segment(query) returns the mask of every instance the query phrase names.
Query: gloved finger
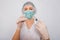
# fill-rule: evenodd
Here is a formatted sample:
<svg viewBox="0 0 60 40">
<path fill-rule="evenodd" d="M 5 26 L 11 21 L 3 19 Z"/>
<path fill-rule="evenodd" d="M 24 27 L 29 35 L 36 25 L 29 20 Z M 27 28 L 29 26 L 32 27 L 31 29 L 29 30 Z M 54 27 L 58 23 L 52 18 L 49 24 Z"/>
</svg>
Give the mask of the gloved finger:
<svg viewBox="0 0 60 40">
<path fill-rule="evenodd" d="M 23 22 L 28 19 L 26 18 L 22 16 L 23 17 L 19 17 L 17 20 L 17 23 L 22 22 Z"/>
</svg>

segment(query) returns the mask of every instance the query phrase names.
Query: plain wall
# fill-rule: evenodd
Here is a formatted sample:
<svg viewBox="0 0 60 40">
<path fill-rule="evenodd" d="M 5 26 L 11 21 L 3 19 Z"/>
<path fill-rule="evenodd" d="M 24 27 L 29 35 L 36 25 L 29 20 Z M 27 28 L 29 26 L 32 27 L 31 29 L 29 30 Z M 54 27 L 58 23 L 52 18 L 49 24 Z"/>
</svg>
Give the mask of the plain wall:
<svg viewBox="0 0 60 40">
<path fill-rule="evenodd" d="M 11 40 L 15 31 L 17 26 L 16 25 L 16 21 L 18 17 L 22 15 L 20 11 L 21 7 L 20 2 L 22 1 L 18 0 L 0 0 L 0 40 Z M 41 3 L 37 5 L 41 5 L 39 6 L 41 7 L 35 6 L 38 8 L 37 11 L 38 11 L 37 14 L 38 12 L 37 16 L 38 20 L 40 17 L 45 23 L 47 27 L 50 37 L 51 40 L 60 40 L 60 0 L 39 0 L 40 2 Z M 35 4 L 36 6 L 37 4 L 38 2 Z M 36 2 L 36 1 L 35 0 L 35 2 Z M 21 4 L 22 4 L 22 3 L 21 2 Z M 39 9 L 39 8 L 40 8 L 41 9 Z"/>
</svg>

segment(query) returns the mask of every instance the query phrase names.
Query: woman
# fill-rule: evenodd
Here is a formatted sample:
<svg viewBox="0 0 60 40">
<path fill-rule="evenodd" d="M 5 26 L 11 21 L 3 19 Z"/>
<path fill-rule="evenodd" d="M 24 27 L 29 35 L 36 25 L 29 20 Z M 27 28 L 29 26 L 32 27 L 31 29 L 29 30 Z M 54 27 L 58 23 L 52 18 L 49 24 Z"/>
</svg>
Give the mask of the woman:
<svg viewBox="0 0 60 40">
<path fill-rule="evenodd" d="M 34 16 L 36 13 L 36 9 L 32 2 L 26 2 L 23 6 L 22 11 L 24 16 L 21 16 L 17 21 L 17 28 L 15 33 L 12 39 L 13 40 L 50 40 L 49 37 L 47 29 L 45 24 L 40 20 L 34 18 Z"/>
</svg>

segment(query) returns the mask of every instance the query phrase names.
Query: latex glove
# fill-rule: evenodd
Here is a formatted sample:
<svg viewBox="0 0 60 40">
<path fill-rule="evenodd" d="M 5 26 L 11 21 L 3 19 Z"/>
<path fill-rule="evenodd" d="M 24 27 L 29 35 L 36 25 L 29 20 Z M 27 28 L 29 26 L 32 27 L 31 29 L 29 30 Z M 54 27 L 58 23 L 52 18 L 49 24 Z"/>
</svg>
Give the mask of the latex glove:
<svg viewBox="0 0 60 40">
<path fill-rule="evenodd" d="M 48 32 L 46 26 L 42 20 L 41 20 L 37 22 L 39 23 L 36 24 L 36 28 L 39 32 L 44 40 L 50 39 L 49 38 Z"/>
<path fill-rule="evenodd" d="M 17 28 L 19 29 L 23 28 L 22 27 L 23 22 L 24 22 L 28 19 L 23 16 L 22 16 L 18 18 L 17 23 Z"/>
</svg>

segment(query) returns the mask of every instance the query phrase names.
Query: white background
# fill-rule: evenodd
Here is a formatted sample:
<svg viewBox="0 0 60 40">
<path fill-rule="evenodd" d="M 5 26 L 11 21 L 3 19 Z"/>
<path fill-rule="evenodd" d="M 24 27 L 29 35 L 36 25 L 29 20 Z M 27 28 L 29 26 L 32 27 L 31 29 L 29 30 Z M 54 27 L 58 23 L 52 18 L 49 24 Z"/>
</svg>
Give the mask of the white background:
<svg viewBox="0 0 60 40">
<path fill-rule="evenodd" d="M 22 14 L 21 14 L 21 9 L 23 2 L 26 2 L 21 0 L 0 0 L 0 40 L 11 40 L 15 31 L 17 26 L 16 26 L 16 21 L 18 17 L 21 16 Z M 50 37 L 51 40 L 60 40 L 60 0 L 39 0 L 38 2 L 35 0 L 36 3 L 34 3 L 37 9 L 37 14 L 36 14 L 36 17 L 39 19 L 39 18 L 42 19 L 45 23 L 47 25 L 47 27 Z M 33 0 L 32 2 L 34 2 Z M 38 3 L 39 2 L 39 3 Z"/>
</svg>

